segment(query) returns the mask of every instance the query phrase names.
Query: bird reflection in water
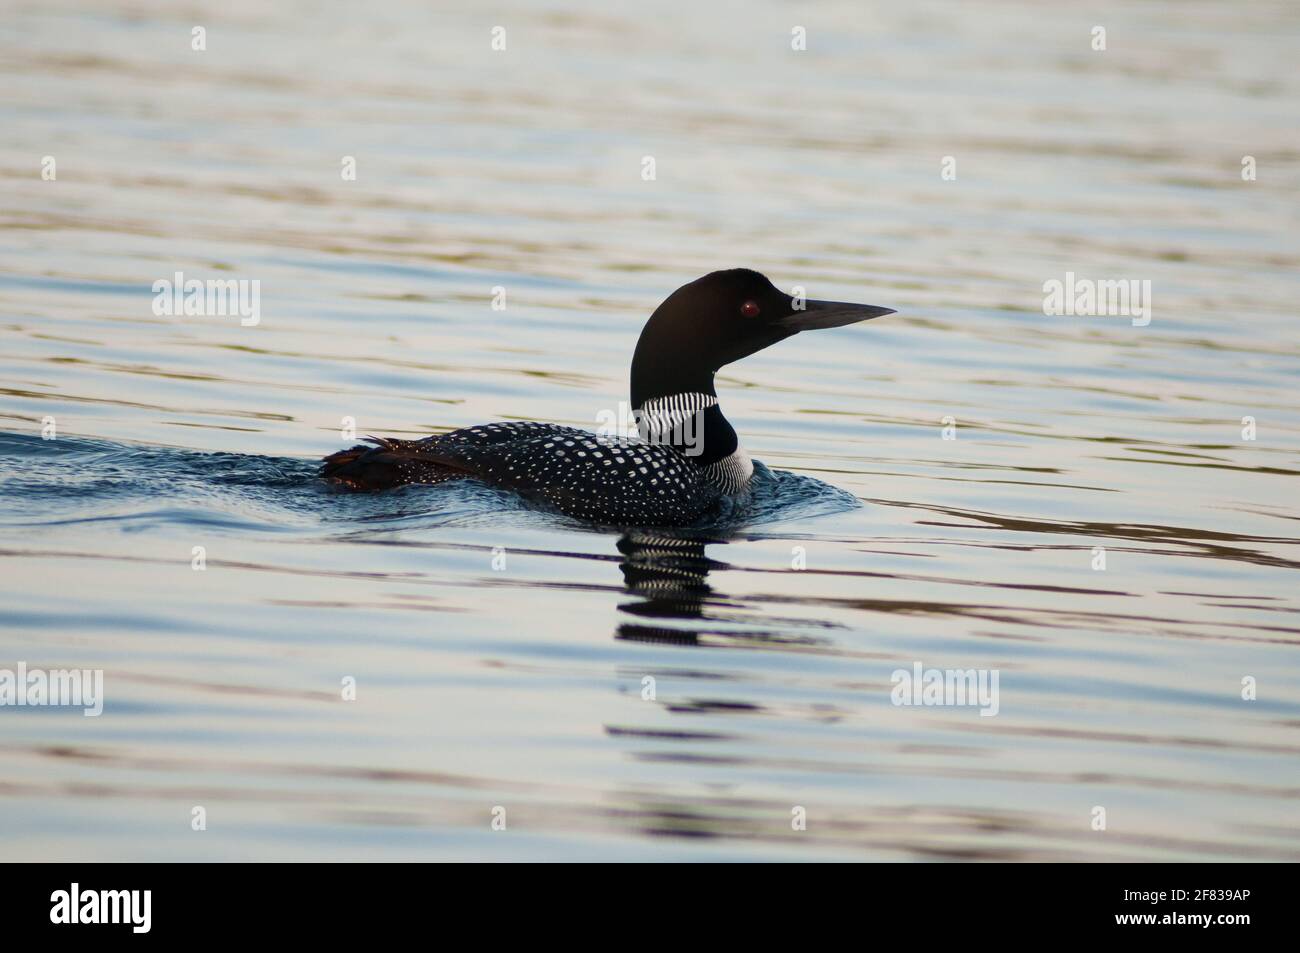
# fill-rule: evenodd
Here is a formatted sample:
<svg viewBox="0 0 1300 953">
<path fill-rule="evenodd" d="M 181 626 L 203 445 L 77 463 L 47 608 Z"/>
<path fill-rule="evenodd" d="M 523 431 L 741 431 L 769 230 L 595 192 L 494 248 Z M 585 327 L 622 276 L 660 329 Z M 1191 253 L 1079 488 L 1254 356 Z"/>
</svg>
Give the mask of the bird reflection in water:
<svg viewBox="0 0 1300 953">
<path fill-rule="evenodd" d="M 723 544 L 720 540 L 661 530 L 657 531 L 629 531 L 618 540 L 617 547 L 623 555 L 621 568 L 627 590 L 641 598 L 620 605 L 620 611 L 650 621 L 622 622 L 617 626 L 616 639 L 686 645 L 697 645 L 699 634 L 691 629 L 672 625 L 669 619 L 679 622 L 705 618 L 704 607 L 713 590 L 706 581 L 710 570 L 725 565 L 706 557 L 704 548 L 710 544 Z"/>
</svg>

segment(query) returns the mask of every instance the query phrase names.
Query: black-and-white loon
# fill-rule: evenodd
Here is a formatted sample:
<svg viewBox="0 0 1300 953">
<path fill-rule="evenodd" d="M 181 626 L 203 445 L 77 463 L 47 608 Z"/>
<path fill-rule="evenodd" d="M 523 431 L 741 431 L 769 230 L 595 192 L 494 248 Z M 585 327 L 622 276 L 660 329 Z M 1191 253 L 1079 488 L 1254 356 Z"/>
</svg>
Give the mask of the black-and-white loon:
<svg viewBox="0 0 1300 953">
<path fill-rule="evenodd" d="M 805 330 L 837 327 L 892 313 L 892 308 L 795 298 L 780 292 L 765 276 L 744 268 L 710 273 L 677 289 L 655 310 L 640 334 L 631 365 L 631 397 L 641 438 L 600 435 L 575 428 L 537 422 L 506 422 L 478 425 L 416 440 L 379 438 L 325 458 L 321 476 L 334 483 L 357 490 L 380 490 L 408 484 L 437 484 L 453 478 L 475 478 L 541 501 L 574 518 L 614 526 L 687 526 L 697 521 L 723 497 L 746 493 L 754 468 L 719 406 L 713 378 L 718 369 Z"/>
</svg>

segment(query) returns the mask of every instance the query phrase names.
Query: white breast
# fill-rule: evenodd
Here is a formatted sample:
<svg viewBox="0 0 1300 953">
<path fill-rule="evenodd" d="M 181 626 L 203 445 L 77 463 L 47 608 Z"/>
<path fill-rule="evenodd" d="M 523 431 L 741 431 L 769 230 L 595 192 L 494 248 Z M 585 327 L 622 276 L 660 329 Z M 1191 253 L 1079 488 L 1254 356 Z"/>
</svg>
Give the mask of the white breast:
<svg viewBox="0 0 1300 953">
<path fill-rule="evenodd" d="M 739 447 L 732 454 L 707 466 L 702 468 L 706 480 L 727 495 L 734 495 L 743 491 L 747 486 L 753 474 L 753 462 L 743 447 Z"/>
</svg>

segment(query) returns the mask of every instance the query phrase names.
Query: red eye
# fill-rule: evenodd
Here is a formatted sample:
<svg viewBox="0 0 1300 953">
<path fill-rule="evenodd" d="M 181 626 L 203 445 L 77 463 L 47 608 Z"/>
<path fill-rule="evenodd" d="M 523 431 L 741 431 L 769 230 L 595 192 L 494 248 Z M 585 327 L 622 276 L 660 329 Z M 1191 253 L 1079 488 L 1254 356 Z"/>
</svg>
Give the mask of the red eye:
<svg viewBox="0 0 1300 953">
<path fill-rule="evenodd" d="M 741 311 L 744 316 L 751 318 L 757 316 L 760 312 L 760 306 L 755 302 L 751 300 L 745 302 L 741 307 Z"/>
</svg>

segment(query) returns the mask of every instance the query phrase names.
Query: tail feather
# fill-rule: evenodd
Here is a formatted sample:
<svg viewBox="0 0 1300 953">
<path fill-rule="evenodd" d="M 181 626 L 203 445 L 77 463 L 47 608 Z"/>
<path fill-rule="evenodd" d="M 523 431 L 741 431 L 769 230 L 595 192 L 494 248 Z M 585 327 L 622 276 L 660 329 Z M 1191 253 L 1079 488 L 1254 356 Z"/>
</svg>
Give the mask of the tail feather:
<svg viewBox="0 0 1300 953">
<path fill-rule="evenodd" d="M 440 452 L 435 441 L 409 441 L 371 436 L 366 438 L 370 446 L 364 443 L 324 457 L 320 475 L 326 480 L 355 490 L 376 491 L 414 483 L 431 484 L 469 475 L 471 471 L 458 464 L 454 458 Z"/>
</svg>

